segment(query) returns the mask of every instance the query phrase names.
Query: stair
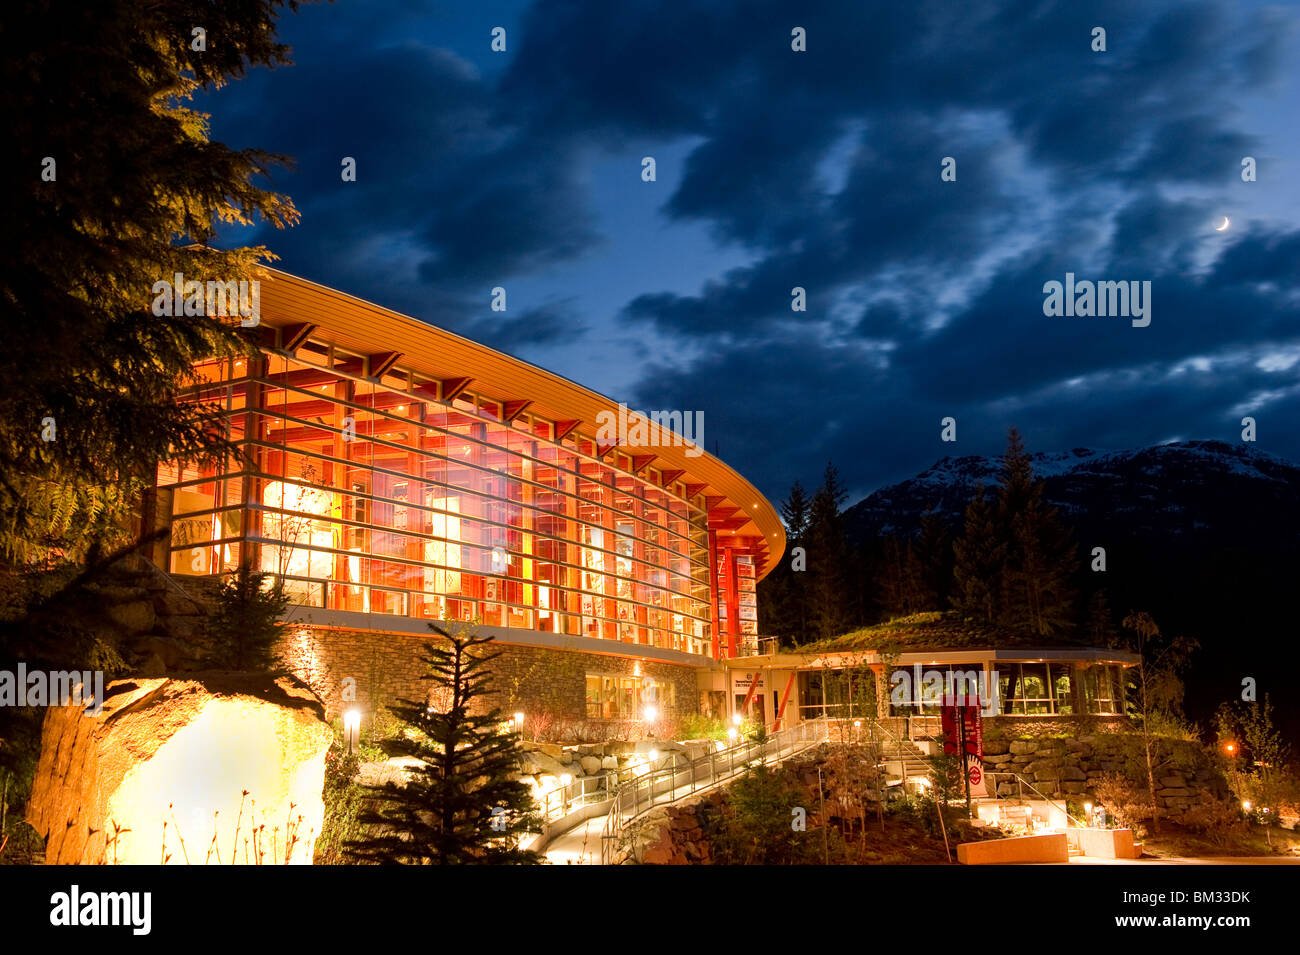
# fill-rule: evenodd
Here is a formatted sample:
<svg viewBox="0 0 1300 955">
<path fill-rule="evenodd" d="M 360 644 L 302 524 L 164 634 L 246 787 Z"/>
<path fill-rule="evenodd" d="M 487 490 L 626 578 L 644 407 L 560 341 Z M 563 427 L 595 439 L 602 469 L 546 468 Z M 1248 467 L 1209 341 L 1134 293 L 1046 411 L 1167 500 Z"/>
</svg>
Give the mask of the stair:
<svg viewBox="0 0 1300 955">
<path fill-rule="evenodd" d="M 931 768 L 927 756 L 911 742 L 889 740 L 883 745 L 881 759 L 891 771 L 890 776 L 901 769 L 901 775 L 904 780 L 919 777 L 928 777 Z"/>
</svg>

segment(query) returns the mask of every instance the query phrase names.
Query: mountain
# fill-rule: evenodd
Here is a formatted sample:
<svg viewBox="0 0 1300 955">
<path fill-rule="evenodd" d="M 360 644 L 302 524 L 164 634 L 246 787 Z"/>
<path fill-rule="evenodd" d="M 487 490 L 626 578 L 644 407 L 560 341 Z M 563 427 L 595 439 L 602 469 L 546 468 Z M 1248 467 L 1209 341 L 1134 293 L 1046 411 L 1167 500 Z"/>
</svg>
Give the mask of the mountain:
<svg viewBox="0 0 1300 955">
<path fill-rule="evenodd" d="M 1300 466 L 1247 446 L 1211 441 L 1188 441 L 1126 451 L 1074 450 L 1033 455 L 1035 472 L 1044 482 L 1044 496 L 1072 531 L 1080 552 L 1078 582 L 1083 593 L 1103 588 L 1117 620 L 1132 610 L 1148 610 L 1164 631 L 1195 637 L 1201 644 L 1186 682 L 1188 715 L 1204 724 L 1219 702 L 1241 696 L 1243 679 L 1257 680 L 1259 698 L 1269 692 L 1286 728 L 1300 738 L 1300 705 L 1288 682 L 1300 661 L 1300 625 L 1295 608 L 1300 581 Z M 858 545 L 869 545 L 875 537 L 916 535 L 923 513 L 933 510 L 960 536 L 964 509 L 980 482 L 995 493 L 1000 465 L 999 458 L 970 456 L 943 459 L 916 477 L 877 491 L 845 511 L 847 532 Z M 1089 567 L 1093 547 L 1106 548 L 1106 571 L 1094 573 Z"/>
<path fill-rule="evenodd" d="M 1232 445 L 1215 441 L 1188 441 L 1126 451 L 1075 450 L 1033 454 L 1034 474 L 1045 482 L 1045 498 L 1076 531 L 1089 531 L 1102 546 L 1108 536 L 1146 536 L 1256 546 L 1263 542 L 1293 552 L 1300 548 L 1300 466 L 1242 444 Z M 845 519 L 851 537 L 860 540 L 883 535 L 911 536 L 919 532 L 921 515 L 932 509 L 959 533 L 965 508 L 979 484 L 996 491 L 1001 460 L 993 456 L 946 457 L 915 477 L 877 491 L 846 510 Z"/>
</svg>

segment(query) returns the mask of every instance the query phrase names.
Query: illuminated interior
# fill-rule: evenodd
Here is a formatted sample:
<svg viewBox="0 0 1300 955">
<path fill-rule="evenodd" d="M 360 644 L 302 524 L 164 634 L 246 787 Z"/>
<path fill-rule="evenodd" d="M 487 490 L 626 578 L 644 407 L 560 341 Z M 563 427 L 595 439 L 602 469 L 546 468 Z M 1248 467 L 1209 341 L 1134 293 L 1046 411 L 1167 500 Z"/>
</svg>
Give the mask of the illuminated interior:
<svg viewBox="0 0 1300 955">
<path fill-rule="evenodd" d="M 707 454 L 694 460 L 597 443 L 594 413 L 566 419 L 546 410 L 600 397 L 522 362 L 393 313 L 381 313 L 391 330 L 367 311 L 364 326 L 371 334 L 408 334 L 430 357 L 461 349 L 464 363 L 512 362 L 510 385 L 495 384 L 480 368 L 472 378 L 422 373 L 419 358 L 346 347 L 347 336 L 318 323 L 287 324 L 284 315 L 262 327 L 265 346 L 260 356 L 200 365 L 192 398 L 213 405 L 238 453 L 212 468 L 160 468 L 154 507 L 160 523 L 171 522 L 165 564 L 177 575 L 229 574 L 244 561 L 282 580 L 296 603 L 317 608 L 457 621 L 605 639 L 713 656 L 736 651 L 727 634 L 749 632 L 757 623 L 747 619 L 753 573 L 784 544 L 783 530 L 773 550 L 754 521 L 781 528 L 771 505 L 753 493 L 747 511 L 680 464 L 688 463 L 744 481 Z M 314 320 L 325 297 L 340 309 L 360 306 L 340 294 L 279 273 L 263 297 L 265 315 L 309 306 Z M 547 403 L 498 397 L 528 375 L 556 394 Z M 285 303 L 286 289 L 308 295 L 307 304 Z"/>
</svg>

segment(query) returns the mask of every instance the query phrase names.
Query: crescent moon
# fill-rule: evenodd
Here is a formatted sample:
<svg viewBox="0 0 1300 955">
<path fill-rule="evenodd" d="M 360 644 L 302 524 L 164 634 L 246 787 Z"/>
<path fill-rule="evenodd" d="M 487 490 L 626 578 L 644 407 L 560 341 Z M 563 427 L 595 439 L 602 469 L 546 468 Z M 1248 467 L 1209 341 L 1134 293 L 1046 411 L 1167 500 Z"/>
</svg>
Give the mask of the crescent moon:
<svg viewBox="0 0 1300 955">
<path fill-rule="evenodd" d="M 1229 218 L 1224 216 L 1222 225 L 1216 227 L 1216 231 L 1224 231 L 1229 228 L 1230 222 Z"/>
</svg>

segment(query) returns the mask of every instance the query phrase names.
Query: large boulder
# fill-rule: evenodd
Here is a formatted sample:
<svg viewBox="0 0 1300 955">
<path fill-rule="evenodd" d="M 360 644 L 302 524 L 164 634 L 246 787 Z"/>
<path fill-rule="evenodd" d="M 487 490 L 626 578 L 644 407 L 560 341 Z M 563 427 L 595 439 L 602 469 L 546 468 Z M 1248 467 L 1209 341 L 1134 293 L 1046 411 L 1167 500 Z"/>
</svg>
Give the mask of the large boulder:
<svg viewBox="0 0 1300 955">
<path fill-rule="evenodd" d="M 104 703 L 98 714 L 76 705 L 49 708 L 45 719 L 41 754 L 27 811 L 28 821 L 45 839 L 48 864 L 102 864 L 216 863 L 219 853 L 222 864 L 308 864 L 323 821 L 322 795 L 325 754 L 334 737 L 322 703 L 305 683 L 290 675 L 275 676 L 220 671 L 191 674 L 189 679 L 154 678 L 117 681 L 106 686 Z"/>
</svg>

